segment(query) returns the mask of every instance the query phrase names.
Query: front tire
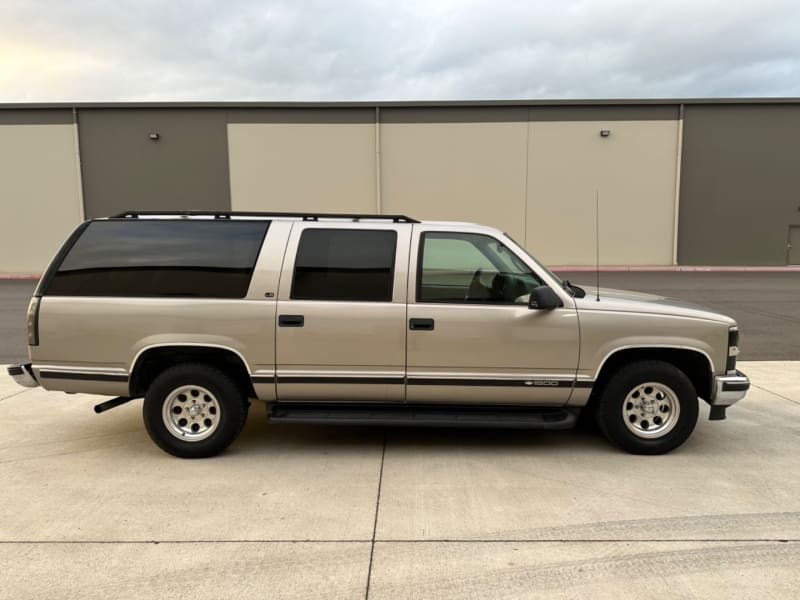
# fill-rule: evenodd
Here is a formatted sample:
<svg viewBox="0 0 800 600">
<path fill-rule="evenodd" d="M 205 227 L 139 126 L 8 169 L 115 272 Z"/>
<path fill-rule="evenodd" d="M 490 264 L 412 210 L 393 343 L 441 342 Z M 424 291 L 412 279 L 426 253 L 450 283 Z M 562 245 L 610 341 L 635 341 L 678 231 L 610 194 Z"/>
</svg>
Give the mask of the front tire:
<svg viewBox="0 0 800 600">
<path fill-rule="evenodd" d="M 698 419 L 698 397 L 694 386 L 685 373 L 673 365 L 662 361 L 641 361 L 626 365 L 613 374 L 600 394 L 596 409 L 597 424 L 608 440 L 631 453 L 651 455 L 667 453 L 684 443 L 694 430 Z"/>
<path fill-rule="evenodd" d="M 229 446 L 238 436 L 245 422 L 248 410 L 248 399 L 232 379 L 218 368 L 202 364 L 181 364 L 167 369 L 157 376 L 147 390 L 143 405 L 143 416 L 145 427 L 152 440 L 164 451 L 182 458 L 203 458 L 217 455 Z"/>
</svg>

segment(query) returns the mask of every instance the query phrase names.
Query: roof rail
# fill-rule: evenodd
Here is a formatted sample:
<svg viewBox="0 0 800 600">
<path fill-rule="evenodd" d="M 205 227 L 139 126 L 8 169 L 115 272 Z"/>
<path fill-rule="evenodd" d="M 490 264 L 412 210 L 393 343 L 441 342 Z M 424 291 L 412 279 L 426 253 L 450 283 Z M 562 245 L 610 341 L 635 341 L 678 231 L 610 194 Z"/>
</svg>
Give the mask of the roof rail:
<svg viewBox="0 0 800 600">
<path fill-rule="evenodd" d="M 197 217 L 195 216 L 213 217 L 217 219 L 225 220 L 235 217 L 293 218 L 297 218 L 306 221 L 317 221 L 321 219 L 343 219 L 355 221 L 363 220 L 389 220 L 396 223 L 419 223 L 418 220 L 402 215 L 355 214 L 343 213 L 318 213 L 296 212 L 260 212 L 238 211 L 191 211 L 127 211 L 108 217 L 114 219 L 132 219 L 141 217 L 156 216 Z"/>
</svg>

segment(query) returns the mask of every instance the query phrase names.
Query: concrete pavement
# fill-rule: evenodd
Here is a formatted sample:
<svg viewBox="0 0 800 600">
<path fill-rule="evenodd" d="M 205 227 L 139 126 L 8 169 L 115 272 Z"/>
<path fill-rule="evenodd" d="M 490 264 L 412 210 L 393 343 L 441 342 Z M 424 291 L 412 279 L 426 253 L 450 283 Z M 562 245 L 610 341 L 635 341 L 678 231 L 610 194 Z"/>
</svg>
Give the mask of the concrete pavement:
<svg viewBox="0 0 800 600">
<path fill-rule="evenodd" d="M 142 426 L 139 401 L 97 416 L 90 410 L 99 397 L 22 390 L 0 375 L 0 564 L 0 598 L 114 597 L 359 598 L 392 598 L 625 598 L 660 597 L 793 598 L 800 558 L 800 362 L 742 363 L 755 386 L 724 422 L 709 422 L 704 404 L 695 434 L 681 449 L 662 457 L 637 457 L 618 452 L 597 435 L 585 431 L 547 432 L 287 426 L 267 426 L 263 405 L 254 405 L 243 436 L 221 457 L 196 462 L 171 458 L 151 443 Z"/>
</svg>

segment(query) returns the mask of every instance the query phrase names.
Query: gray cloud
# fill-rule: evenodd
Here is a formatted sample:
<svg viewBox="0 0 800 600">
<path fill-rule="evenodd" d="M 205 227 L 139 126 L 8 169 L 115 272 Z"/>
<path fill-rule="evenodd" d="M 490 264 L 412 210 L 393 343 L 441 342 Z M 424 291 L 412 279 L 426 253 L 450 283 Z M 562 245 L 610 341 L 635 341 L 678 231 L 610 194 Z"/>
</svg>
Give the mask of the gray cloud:
<svg viewBox="0 0 800 600">
<path fill-rule="evenodd" d="M 328 100 L 618 97 L 800 96 L 800 4 L 793 0 L 674 0 L 670 2 L 619 0 L 474 1 L 453 0 L 388 3 L 367 0 L 191 1 L 7 0 L 0 5 L 0 101 L 215 100 Z"/>
</svg>

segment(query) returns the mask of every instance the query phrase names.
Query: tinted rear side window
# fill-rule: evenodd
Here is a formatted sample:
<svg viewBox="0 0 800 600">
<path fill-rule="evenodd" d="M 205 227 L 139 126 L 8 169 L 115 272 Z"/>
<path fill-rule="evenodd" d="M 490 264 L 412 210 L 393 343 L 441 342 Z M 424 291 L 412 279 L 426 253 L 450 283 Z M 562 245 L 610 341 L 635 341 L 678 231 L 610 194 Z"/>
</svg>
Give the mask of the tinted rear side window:
<svg viewBox="0 0 800 600">
<path fill-rule="evenodd" d="M 351 230 L 308 229 L 302 233 L 296 260 L 291 295 L 292 299 L 308 300 L 363 301 L 390 302 L 392 297 L 393 271 L 397 235 L 395 231 L 377 230 Z"/>
<path fill-rule="evenodd" d="M 45 293 L 52 295 L 89 296 L 164 297 L 181 296 L 190 297 L 241 298 L 246 295 L 254 266 L 269 223 L 257 221 L 141 220 L 124 221 L 97 221 L 91 222 L 63 260 Z"/>
</svg>

